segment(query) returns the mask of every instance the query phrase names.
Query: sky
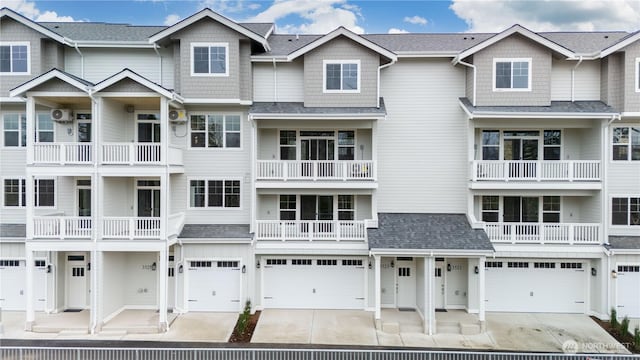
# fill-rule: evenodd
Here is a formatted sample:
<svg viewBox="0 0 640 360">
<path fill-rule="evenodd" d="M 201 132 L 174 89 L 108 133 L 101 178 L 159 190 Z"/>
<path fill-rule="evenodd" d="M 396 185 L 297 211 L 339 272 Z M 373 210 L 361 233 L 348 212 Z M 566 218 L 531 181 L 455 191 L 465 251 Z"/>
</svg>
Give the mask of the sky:
<svg viewBox="0 0 640 360">
<path fill-rule="evenodd" d="M 236 21 L 251 22 L 275 22 L 277 33 L 308 34 L 320 34 L 329 32 L 339 26 L 343 26 L 357 33 L 450 32 L 499 32 L 517 23 L 535 31 L 605 31 L 616 30 L 633 31 L 640 30 L 640 0 L 415 0 L 411 1 L 365 0 L 167 0 L 0 0 L 0 7 L 8 7 L 36 21 L 82 21 L 124 23 L 136 25 L 171 25 L 206 7 Z"/>
</svg>

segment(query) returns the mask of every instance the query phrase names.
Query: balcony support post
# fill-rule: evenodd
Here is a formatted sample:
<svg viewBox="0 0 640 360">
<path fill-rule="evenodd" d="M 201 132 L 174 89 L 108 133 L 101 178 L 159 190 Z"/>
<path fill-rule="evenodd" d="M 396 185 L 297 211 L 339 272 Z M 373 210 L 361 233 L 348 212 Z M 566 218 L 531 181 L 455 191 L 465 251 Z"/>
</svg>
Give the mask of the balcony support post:
<svg viewBox="0 0 640 360">
<path fill-rule="evenodd" d="M 382 322 L 381 319 L 381 259 L 379 255 L 375 255 L 374 258 L 374 279 L 375 309 L 375 323 L 377 329 L 381 329 Z"/>
<path fill-rule="evenodd" d="M 159 311 L 159 320 L 158 329 L 160 332 L 164 332 L 168 331 L 167 310 L 167 289 L 168 275 L 167 277 L 168 269 L 168 262 L 167 249 L 164 245 L 159 252 L 158 265 L 158 272 L 157 272 L 159 288 L 159 305 L 158 303 Z"/>
<path fill-rule="evenodd" d="M 568 235 L 569 239 L 568 240 L 570 245 L 573 245 L 574 243 L 575 238 L 574 237 L 575 224 L 569 224 L 568 229 Z"/>
<path fill-rule="evenodd" d="M 372 180 L 376 181 L 378 176 L 377 162 L 378 158 L 378 122 L 373 120 L 372 124 L 372 128 L 371 149 L 372 155 L 373 171 L 371 175 L 373 177 Z"/>
<path fill-rule="evenodd" d="M 540 223 L 542 224 L 538 224 L 538 231 L 540 244 L 544 244 L 546 239 L 545 238 L 545 228 L 544 224 Z"/>
<path fill-rule="evenodd" d="M 26 142 L 26 146 L 27 164 L 34 164 L 34 143 L 35 143 L 33 134 L 35 134 L 35 126 L 36 116 L 35 101 L 33 97 L 29 96 L 26 101 Z"/>
<path fill-rule="evenodd" d="M 167 232 L 168 216 L 167 216 L 169 208 L 169 198 L 168 194 L 169 188 L 169 175 L 166 173 L 160 176 L 160 215 L 160 239 L 167 241 Z"/>
<path fill-rule="evenodd" d="M 334 220 L 334 224 L 333 224 L 336 230 L 335 231 L 336 241 L 338 241 L 338 243 L 341 239 L 341 226 L 339 221 L 338 220 Z"/>
<path fill-rule="evenodd" d="M 34 287 L 34 253 L 30 246 L 26 246 L 25 252 L 26 266 L 26 287 L 25 285 L 26 314 L 25 331 L 31 331 L 35 321 L 35 310 Z"/>
<path fill-rule="evenodd" d="M 573 161 L 572 160 L 568 162 L 568 178 L 569 182 L 573 182 L 574 180 L 575 167 L 577 164 Z"/>
</svg>

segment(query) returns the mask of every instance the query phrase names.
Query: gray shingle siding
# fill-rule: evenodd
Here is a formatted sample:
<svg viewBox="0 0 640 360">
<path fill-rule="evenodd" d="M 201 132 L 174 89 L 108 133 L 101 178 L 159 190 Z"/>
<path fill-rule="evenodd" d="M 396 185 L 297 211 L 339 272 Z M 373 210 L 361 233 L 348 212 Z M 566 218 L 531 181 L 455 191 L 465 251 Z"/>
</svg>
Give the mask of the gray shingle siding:
<svg viewBox="0 0 640 360">
<path fill-rule="evenodd" d="M 477 69 L 476 106 L 504 106 L 517 105 L 540 106 L 549 105 L 551 98 L 550 88 L 552 59 L 550 50 L 519 35 L 515 34 L 480 51 L 474 55 L 474 63 Z M 494 58 L 531 58 L 531 76 L 530 83 L 531 91 L 493 91 L 494 75 Z"/>
<path fill-rule="evenodd" d="M 29 54 L 31 63 L 30 75 L 16 75 L 4 76 L 0 75 L 0 97 L 8 97 L 10 90 L 48 70 L 43 68 L 41 51 L 43 50 L 41 43 L 41 39 L 46 37 L 44 35 L 7 17 L 0 19 L 0 40 L 7 42 L 16 41 L 26 41 L 30 43 L 30 50 Z"/>
<path fill-rule="evenodd" d="M 625 61 L 623 77 L 624 79 L 624 102 L 622 111 L 629 112 L 640 112 L 640 92 L 636 92 L 636 83 L 638 74 L 636 58 L 640 58 L 640 41 L 636 41 L 636 42 L 624 48 L 624 55 Z"/>
<path fill-rule="evenodd" d="M 377 106 L 377 69 L 380 64 L 380 59 L 378 54 L 344 37 L 339 37 L 323 45 L 304 55 L 304 77 L 305 85 L 304 92 L 305 106 L 314 107 L 337 107 L 345 106 L 366 107 Z M 323 60 L 360 60 L 360 91 L 356 93 L 323 93 L 324 85 L 323 79 L 324 73 Z"/>
</svg>

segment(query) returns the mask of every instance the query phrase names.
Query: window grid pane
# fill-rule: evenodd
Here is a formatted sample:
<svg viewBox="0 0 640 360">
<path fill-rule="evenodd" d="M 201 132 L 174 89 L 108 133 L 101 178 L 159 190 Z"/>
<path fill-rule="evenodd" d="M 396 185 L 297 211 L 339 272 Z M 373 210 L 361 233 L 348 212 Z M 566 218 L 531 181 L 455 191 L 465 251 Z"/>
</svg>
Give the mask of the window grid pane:
<svg viewBox="0 0 640 360">
<path fill-rule="evenodd" d="M 210 180 L 208 183 L 208 207 L 223 207 L 223 181 L 217 180 Z"/>
<path fill-rule="evenodd" d="M 240 207 L 240 180 L 226 180 L 225 183 L 225 207 Z"/>
<path fill-rule="evenodd" d="M 201 180 L 190 180 L 190 207 L 205 207 L 205 181 Z"/>
<path fill-rule="evenodd" d="M 341 64 L 326 64 L 326 83 L 325 85 L 327 90 L 341 90 Z"/>
</svg>

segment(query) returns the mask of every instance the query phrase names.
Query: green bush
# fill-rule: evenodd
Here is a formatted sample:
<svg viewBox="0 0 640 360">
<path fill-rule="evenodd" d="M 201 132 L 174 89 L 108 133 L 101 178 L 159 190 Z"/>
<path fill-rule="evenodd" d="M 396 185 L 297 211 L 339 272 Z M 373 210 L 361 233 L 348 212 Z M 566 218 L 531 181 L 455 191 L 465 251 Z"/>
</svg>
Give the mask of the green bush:
<svg viewBox="0 0 640 360">
<path fill-rule="evenodd" d="M 623 336 L 625 336 L 629 334 L 629 329 L 630 321 L 628 317 L 626 316 L 625 316 L 620 323 L 620 325 L 619 329 Z"/>
<path fill-rule="evenodd" d="M 243 310 L 242 314 L 240 314 L 237 325 L 237 329 L 240 334 L 242 334 L 246 331 L 248 324 L 249 326 L 249 321 L 251 308 L 251 304 L 249 300 L 248 299 Z"/>
<path fill-rule="evenodd" d="M 611 311 L 610 320 L 610 324 L 611 328 L 615 330 L 616 329 L 618 328 L 617 313 L 616 309 L 612 307 Z"/>
<path fill-rule="evenodd" d="M 634 340 L 634 344 L 636 348 L 640 350 L 640 328 L 636 326 L 634 330 L 634 337 L 633 335 Z"/>
</svg>

